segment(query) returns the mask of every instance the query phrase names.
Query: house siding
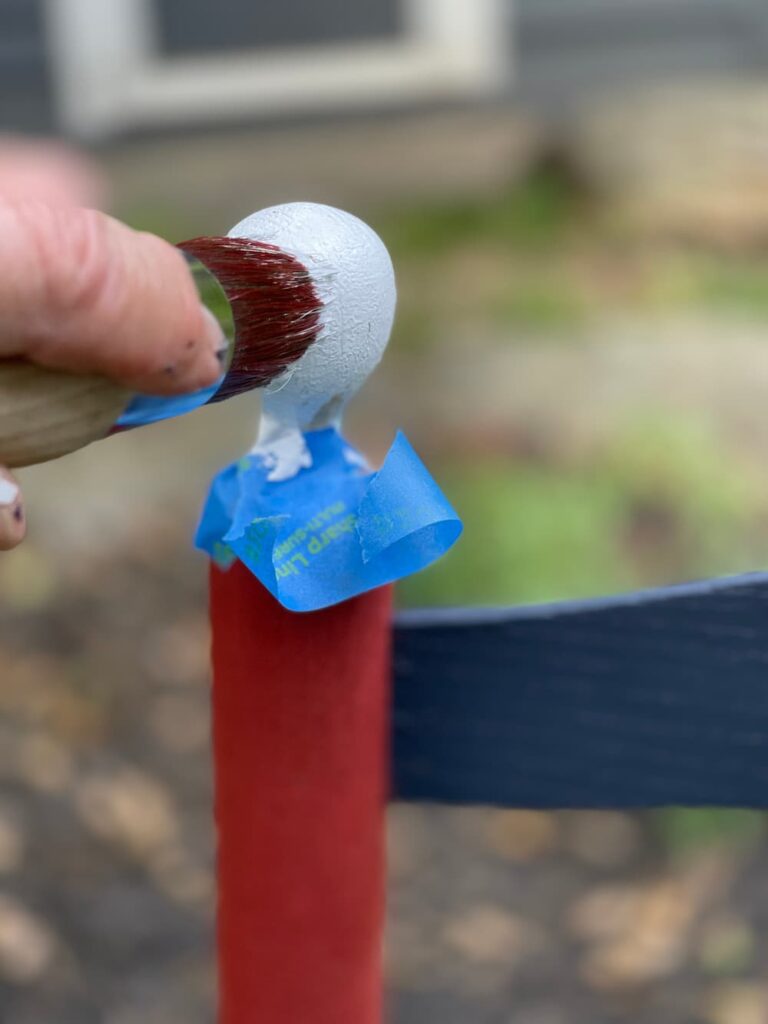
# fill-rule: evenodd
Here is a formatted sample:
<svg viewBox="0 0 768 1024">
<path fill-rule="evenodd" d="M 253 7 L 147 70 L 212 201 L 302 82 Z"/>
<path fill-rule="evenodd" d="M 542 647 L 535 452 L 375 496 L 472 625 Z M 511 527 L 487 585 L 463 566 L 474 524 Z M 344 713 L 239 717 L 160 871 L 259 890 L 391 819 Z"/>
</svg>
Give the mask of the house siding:
<svg viewBox="0 0 768 1024">
<path fill-rule="evenodd" d="M 590 95 L 638 83 L 660 82 L 693 76 L 765 75 L 768 70 L 768 3 L 764 0 L 506 0 L 511 14 L 510 47 L 515 53 L 514 75 L 509 86 L 510 99 L 566 118 L 570 107 Z M 401 25 L 401 0 L 330 0 L 281 0 L 281 4 L 254 4 L 249 0 L 153 0 L 160 48 L 171 59 L 193 53 L 217 53 L 246 48 L 267 48 L 323 42 L 353 42 L 363 38 L 384 39 L 397 35 Z M 0 130 L 46 131 L 55 127 L 55 106 L 46 45 L 43 0 L 0 0 Z"/>
<path fill-rule="evenodd" d="M 639 82 L 650 83 L 699 75 L 721 76 L 765 73 L 768 68 L 768 4 L 761 0 L 598 0 L 517 0 L 516 45 L 519 56 L 515 89 L 518 97 L 535 105 L 565 108 L 591 94 Z"/>
<path fill-rule="evenodd" d="M 0 131 L 49 131 L 53 124 L 52 92 L 46 46 L 42 4 L 41 0 L 0 0 Z"/>
</svg>

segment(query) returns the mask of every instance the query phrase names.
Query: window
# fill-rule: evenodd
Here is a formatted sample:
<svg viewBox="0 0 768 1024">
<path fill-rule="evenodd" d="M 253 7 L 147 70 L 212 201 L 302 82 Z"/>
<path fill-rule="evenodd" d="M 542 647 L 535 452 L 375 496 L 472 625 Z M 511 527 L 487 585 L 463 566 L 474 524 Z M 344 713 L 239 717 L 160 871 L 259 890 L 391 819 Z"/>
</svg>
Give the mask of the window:
<svg viewBox="0 0 768 1024">
<path fill-rule="evenodd" d="M 155 19 L 160 52 L 171 56 L 208 55 L 215 53 L 276 48 L 358 43 L 381 39 L 396 40 L 403 30 L 403 3 L 398 0 L 282 0 L 278 3 L 254 3 L 247 0 L 218 0 L 214 5 L 208 0 L 155 0 Z"/>
<path fill-rule="evenodd" d="M 487 95 L 500 89 L 509 68 L 504 15 L 510 0 L 323 0 L 281 0 L 280 4 L 257 5 L 248 0 L 218 0 L 216 6 L 202 0 L 47 0 L 49 43 L 53 56 L 60 124 L 74 134 L 96 137 L 135 127 L 247 117 L 294 111 L 350 109 L 421 100 Z"/>
</svg>

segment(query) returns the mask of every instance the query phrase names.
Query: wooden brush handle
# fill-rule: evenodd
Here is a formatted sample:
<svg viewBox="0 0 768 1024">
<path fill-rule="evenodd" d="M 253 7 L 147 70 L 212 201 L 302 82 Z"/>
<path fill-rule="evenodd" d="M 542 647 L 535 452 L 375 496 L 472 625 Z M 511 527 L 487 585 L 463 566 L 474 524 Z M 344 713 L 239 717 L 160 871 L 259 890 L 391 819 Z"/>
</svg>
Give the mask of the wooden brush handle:
<svg viewBox="0 0 768 1024">
<path fill-rule="evenodd" d="M 41 368 L 22 360 L 0 361 L 0 465 L 12 467 L 27 466 L 53 459 L 74 451 L 106 436 L 131 400 L 131 392 L 103 377 L 70 374 Z"/>
</svg>

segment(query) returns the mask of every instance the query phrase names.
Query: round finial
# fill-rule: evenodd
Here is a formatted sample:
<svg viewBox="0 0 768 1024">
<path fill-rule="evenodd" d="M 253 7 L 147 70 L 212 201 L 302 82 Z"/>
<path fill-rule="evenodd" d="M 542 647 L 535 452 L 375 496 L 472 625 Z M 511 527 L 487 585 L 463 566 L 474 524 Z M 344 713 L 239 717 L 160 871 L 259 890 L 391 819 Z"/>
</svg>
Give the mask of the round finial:
<svg viewBox="0 0 768 1024">
<path fill-rule="evenodd" d="M 271 462 L 270 480 L 286 479 L 312 463 L 300 432 L 339 424 L 345 401 L 354 394 L 379 362 L 388 341 L 394 317 L 396 294 L 393 266 L 386 248 L 376 233 L 358 217 L 327 205 L 300 202 L 274 206 L 254 213 L 231 229 L 230 238 L 246 238 L 274 245 L 298 259 L 307 270 L 322 304 L 320 333 L 305 353 L 262 392 L 262 421 L 254 451 Z"/>
</svg>

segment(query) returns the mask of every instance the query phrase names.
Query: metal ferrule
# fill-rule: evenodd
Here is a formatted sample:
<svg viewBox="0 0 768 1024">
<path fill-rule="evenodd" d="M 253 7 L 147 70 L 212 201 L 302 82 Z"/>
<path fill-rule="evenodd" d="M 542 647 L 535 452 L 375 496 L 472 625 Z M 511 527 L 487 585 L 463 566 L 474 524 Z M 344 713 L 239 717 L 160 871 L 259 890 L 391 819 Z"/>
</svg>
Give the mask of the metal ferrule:
<svg viewBox="0 0 768 1024">
<path fill-rule="evenodd" d="M 184 253 L 191 271 L 202 303 L 216 316 L 228 345 L 222 355 L 222 375 L 212 386 L 190 394 L 175 396 L 158 396 L 136 395 L 115 425 L 120 429 L 127 429 L 182 415 L 192 411 L 211 401 L 224 379 L 234 354 L 235 326 L 231 306 L 219 281 L 197 257 Z"/>
</svg>

